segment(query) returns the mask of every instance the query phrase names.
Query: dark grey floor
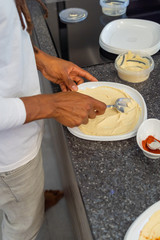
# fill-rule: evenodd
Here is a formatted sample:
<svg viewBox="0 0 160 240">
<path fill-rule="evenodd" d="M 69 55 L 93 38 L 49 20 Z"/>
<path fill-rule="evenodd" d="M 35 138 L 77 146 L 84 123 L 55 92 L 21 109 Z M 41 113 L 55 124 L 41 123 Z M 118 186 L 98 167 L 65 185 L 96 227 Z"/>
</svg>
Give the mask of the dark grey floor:
<svg viewBox="0 0 160 240">
<path fill-rule="evenodd" d="M 66 203 L 65 196 L 64 198 L 60 200 L 60 202 L 50 209 L 49 209 L 45 215 L 45 218 L 42 227 L 36 240 L 74 240 L 71 221 Z M 57 167 L 56 158 L 53 147 L 51 147 L 50 131 L 46 119 L 45 125 L 45 129 L 44 136 L 42 144 L 42 150 L 44 166 L 45 178 L 45 189 L 59 189 L 63 190 L 61 184 L 59 172 Z M 2 219 L 2 213 L 0 210 L 0 223 Z M 2 240 L 1 233 L 1 228 L 0 231 L 0 240 Z M 12 239 L 15 240 L 17 239 Z"/>
</svg>

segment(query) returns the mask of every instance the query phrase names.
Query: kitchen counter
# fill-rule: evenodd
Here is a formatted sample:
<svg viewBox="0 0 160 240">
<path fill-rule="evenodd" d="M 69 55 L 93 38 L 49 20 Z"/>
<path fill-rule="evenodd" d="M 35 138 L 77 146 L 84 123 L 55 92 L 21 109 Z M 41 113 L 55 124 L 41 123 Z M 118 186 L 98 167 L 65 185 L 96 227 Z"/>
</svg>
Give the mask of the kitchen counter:
<svg viewBox="0 0 160 240">
<path fill-rule="evenodd" d="M 126 232 L 133 221 L 147 208 L 159 200 L 160 194 L 160 160 L 151 160 L 144 156 L 141 150 L 137 146 L 135 137 L 128 139 L 128 140 L 109 142 L 89 141 L 78 138 L 72 135 L 64 126 L 62 129 L 64 136 L 68 154 L 71 162 L 71 166 L 75 175 L 76 183 L 78 187 L 85 212 L 90 228 L 92 238 L 98 240 L 123 240 Z M 128 83 L 121 80 L 118 77 L 113 63 L 106 63 L 84 68 L 101 81 L 115 82 L 125 84 L 134 88 L 142 94 L 146 103 L 148 112 L 148 118 L 156 118 L 160 119 L 160 66 L 160 56 L 159 53 L 153 56 L 155 67 L 148 80 L 144 82 L 136 84 Z M 33 2 L 29 1 L 29 6 L 31 7 L 32 17 L 35 27 L 35 32 L 40 48 L 52 55 L 56 56 L 56 52 L 52 42 L 47 28 L 38 4 Z M 59 91 L 59 86 L 53 84 L 52 89 L 53 93 Z M 89 238 L 74 238 L 81 239 L 89 240 Z"/>
</svg>

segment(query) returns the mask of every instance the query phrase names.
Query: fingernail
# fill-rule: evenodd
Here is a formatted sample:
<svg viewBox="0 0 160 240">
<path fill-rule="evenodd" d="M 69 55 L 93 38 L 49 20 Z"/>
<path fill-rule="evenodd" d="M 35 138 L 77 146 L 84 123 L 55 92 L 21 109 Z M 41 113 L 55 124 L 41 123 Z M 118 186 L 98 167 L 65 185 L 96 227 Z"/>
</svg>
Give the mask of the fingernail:
<svg viewBox="0 0 160 240">
<path fill-rule="evenodd" d="M 78 89 L 77 86 L 73 85 L 72 87 L 73 91 L 76 91 Z"/>
</svg>

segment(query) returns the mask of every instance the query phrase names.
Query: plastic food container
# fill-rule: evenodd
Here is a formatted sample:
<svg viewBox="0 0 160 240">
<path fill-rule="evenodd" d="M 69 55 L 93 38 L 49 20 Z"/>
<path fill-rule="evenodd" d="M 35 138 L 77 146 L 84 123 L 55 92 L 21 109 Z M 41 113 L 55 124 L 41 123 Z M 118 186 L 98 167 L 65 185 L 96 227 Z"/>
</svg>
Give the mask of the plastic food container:
<svg viewBox="0 0 160 240">
<path fill-rule="evenodd" d="M 156 159 L 160 158 L 160 154 L 150 152 L 144 149 L 142 145 L 142 141 L 146 139 L 149 135 L 151 135 L 158 139 L 160 139 L 160 120 L 154 118 L 150 118 L 150 119 L 145 120 L 140 126 L 137 132 L 137 136 L 136 137 L 137 143 L 139 147 L 143 152 L 145 156 L 152 159 Z"/>
<path fill-rule="evenodd" d="M 154 68 L 154 62 L 151 56 L 144 54 L 140 54 L 129 51 L 128 52 L 118 55 L 118 56 L 115 61 L 115 67 L 118 73 L 118 75 L 121 79 L 129 82 L 136 83 L 142 82 L 148 79 L 151 72 Z"/>
<path fill-rule="evenodd" d="M 116 16 L 123 15 L 126 11 L 126 9 L 129 4 L 129 0 L 100 0 L 100 4 L 102 8 L 102 12 L 106 15 L 112 16 Z"/>
</svg>

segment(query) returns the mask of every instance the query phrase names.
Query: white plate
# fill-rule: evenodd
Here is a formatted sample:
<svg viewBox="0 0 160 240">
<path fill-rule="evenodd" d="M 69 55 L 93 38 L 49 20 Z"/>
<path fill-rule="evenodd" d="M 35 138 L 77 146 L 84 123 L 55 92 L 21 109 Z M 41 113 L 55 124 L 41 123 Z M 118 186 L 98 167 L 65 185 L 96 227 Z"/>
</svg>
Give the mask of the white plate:
<svg viewBox="0 0 160 240">
<path fill-rule="evenodd" d="M 139 53 L 152 55 L 159 51 L 160 47 L 160 24 L 156 23 L 152 21 L 136 19 L 118 19 L 120 20 L 115 20 L 106 25 L 103 29 L 100 35 L 99 39 L 99 43 L 102 49 L 103 49 L 108 52 L 116 54 L 120 54 L 126 51 L 131 50 L 136 52 Z"/>
<path fill-rule="evenodd" d="M 148 221 L 151 216 L 157 211 L 160 210 L 160 201 L 157 202 L 151 206 L 140 215 L 132 224 L 129 228 L 124 238 L 124 240 L 138 240 L 139 238 L 140 231 L 141 231 L 144 226 Z"/>
<path fill-rule="evenodd" d="M 99 141 L 114 141 L 127 139 L 135 136 L 140 125 L 143 121 L 147 119 L 147 110 L 145 102 L 143 98 L 140 93 L 136 90 L 126 85 L 117 83 L 109 82 L 88 82 L 86 83 L 81 84 L 77 87 L 82 90 L 83 90 L 86 88 L 95 88 L 101 86 L 106 86 L 124 90 L 127 93 L 138 103 L 142 110 L 141 115 L 138 122 L 133 131 L 130 132 L 126 134 L 113 136 L 97 136 L 87 135 L 81 132 L 79 128 L 78 127 L 70 128 L 68 126 L 68 130 L 74 135 L 80 138 L 88 140 Z"/>
</svg>

